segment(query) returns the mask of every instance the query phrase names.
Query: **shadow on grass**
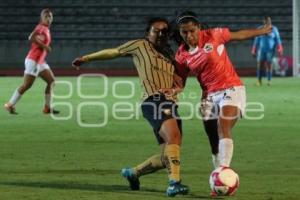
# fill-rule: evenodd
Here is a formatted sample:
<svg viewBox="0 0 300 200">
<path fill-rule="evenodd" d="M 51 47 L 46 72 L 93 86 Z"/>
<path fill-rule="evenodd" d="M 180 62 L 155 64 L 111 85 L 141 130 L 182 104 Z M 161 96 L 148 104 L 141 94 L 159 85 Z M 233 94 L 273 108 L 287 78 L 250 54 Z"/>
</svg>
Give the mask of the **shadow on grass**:
<svg viewBox="0 0 300 200">
<path fill-rule="evenodd" d="M 216 200 L 222 200 L 226 197 L 211 197 L 210 195 L 204 196 L 206 195 L 196 195 L 192 193 L 187 196 L 185 196 L 185 198 L 192 199 L 208 199 L 213 200 L 211 199 Z"/>
<path fill-rule="evenodd" d="M 0 170 L 0 174 L 77 174 L 75 175 L 82 174 L 103 175 L 120 174 L 120 170 L 112 170 L 94 169 L 53 169 L 45 170 L 27 169 L 21 169 L 23 170 L 17 169 L 19 170 Z"/>
<path fill-rule="evenodd" d="M 140 191 L 132 191 L 125 185 L 111 185 L 89 184 L 83 184 L 71 182 L 35 182 L 15 181 L 1 181 L 0 184 L 1 185 L 20 187 L 25 187 L 54 189 L 69 190 L 82 190 L 87 191 L 108 192 L 121 193 L 133 195 L 138 195 L 143 196 L 147 195 L 151 196 L 164 197 L 165 195 L 165 190 L 160 190 L 148 188 L 143 187 Z M 190 199 L 211 199 L 211 197 L 209 196 L 204 196 L 192 194 L 187 195 L 183 197 L 185 198 Z M 213 198 L 216 199 L 224 199 L 222 198 Z"/>
<path fill-rule="evenodd" d="M 121 171 L 119 169 L 117 170 L 112 170 L 92 168 L 93 169 L 51 169 L 45 170 L 27 169 L 23 169 L 13 170 L 5 169 L 7 170 L 0 169 L 0 174 L 89 174 L 104 175 L 108 175 L 115 174 L 119 175 Z M 196 173 L 208 173 L 207 171 L 191 170 L 186 171 L 184 170 L 180 170 L 185 174 L 190 174 L 194 175 Z M 162 172 L 158 172 L 155 174 L 165 174 L 165 172 L 161 171 Z"/>
<path fill-rule="evenodd" d="M 124 193 L 136 195 L 152 195 L 163 196 L 165 192 L 165 191 L 147 188 L 143 187 L 143 189 L 139 191 L 131 191 L 127 185 L 110 185 L 92 184 L 88 184 L 69 182 L 36 182 L 14 181 L 2 181 L 1 180 L 0 185 L 13 186 L 23 187 L 42 188 L 68 190 L 77 190 L 92 191 L 105 192 Z"/>
<path fill-rule="evenodd" d="M 127 194 L 139 196 L 148 196 L 165 197 L 165 190 L 161 190 L 152 188 L 148 188 L 144 186 L 142 186 L 140 191 L 134 191 L 130 190 L 127 184 L 121 185 L 109 185 L 109 183 L 103 184 L 94 183 L 96 184 L 83 183 L 78 181 L 77 182 L 69 180 L 65 181 L 40 181 L 18 180 L 8 180 L 6 181 L 0 181 L 0 185 L 3 185 L 17 187 L 45 188 L 49 189 L 72 190 L 94 191 L 99 192 L 107 192 Z M 117 170 L 89 169 L 57 169 L 41 170 L 27 169 L 25 170 L 11 170 L 0 171 L 0 173 L 7 174 L 51 174 L 58 175 L 62 174 L 64 175 L 68 174 L 75 175 L 119 175 L 121 171 Z M 198 195 L 191 192 L 191 193 L 185 196 L 181 196 L 181 198 L 188 199 L 211 199 L 210 195 Z M 216 199 L 224 199 L 222 198 L 213 198 Z"/>
</svg>

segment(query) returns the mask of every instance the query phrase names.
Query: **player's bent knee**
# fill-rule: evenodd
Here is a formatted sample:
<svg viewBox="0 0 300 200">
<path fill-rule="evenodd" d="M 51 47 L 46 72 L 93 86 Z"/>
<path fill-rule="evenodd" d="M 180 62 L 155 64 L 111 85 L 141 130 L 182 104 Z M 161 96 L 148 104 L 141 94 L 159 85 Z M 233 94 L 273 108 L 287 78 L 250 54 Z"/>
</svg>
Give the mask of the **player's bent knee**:
<svg viewBox="0 0 300 200">
<path fill-rule="evenodd" d="M 174 144 L 181 145 L 181 135 L 179 131 L 175 131 L 173 132 L 169 132 L 168 135 L 167 143 L 170 144 Z"/>
<path fill-rule="evenodd" d="M 55 80 L 53 79 L 49 80 L 47 80 L 47 85 L 52 86 L 50 87 L 54 87 L 55 83 Z"/>
<path fill-rule="evenodd" d="M 26 83 L 22 85 L 19 90 L 20 93 L 24 93 L 24 92 L 32 87 L 33 83 Z"/>
<path fill-rule="evenodd" d="M 179 131 L 169 130 L 168 131 L 162 132 L 160 132 L 160 133 L 165 140 L 166 144 L 174 144 L 181 145 L 181 135 Z"/>
</svg>

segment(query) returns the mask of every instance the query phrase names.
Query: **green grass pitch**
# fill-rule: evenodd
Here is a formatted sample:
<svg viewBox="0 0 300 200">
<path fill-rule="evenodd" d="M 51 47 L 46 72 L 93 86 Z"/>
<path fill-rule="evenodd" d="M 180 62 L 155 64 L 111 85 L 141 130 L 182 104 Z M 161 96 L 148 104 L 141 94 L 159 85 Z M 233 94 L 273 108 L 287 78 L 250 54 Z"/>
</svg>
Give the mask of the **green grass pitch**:
<svg viewBox="0 0 300 200">
<path fill-rule="evenodd" d="M 139 108 L 134 106 L 132 116 L 125 112 L 116 114 L 120 117 L 133 117 L 129 120 L 116 120 L 113 111 L 113 106 L 118 102 L 135 104 L 140 101 L 140 91 L 138 79 L 134 77 L 111 78 L 107 79 L 107 88 L 103 87 L 105 81 L 100 78 L 82 78 L 80 92 L 77 88 L 78 84 L 76 77 L 59 77 L 55 91 L 55 95 L 64 95 L 68 98 L 55 98 L 53 103 L 60 103 L 55 107 L 62 112 L 58 120 L 42 114 L 44 84 L 39 78 L 31 89 L 25 94 L 17 105 L 18 115 L 10 115 L 2 109 L 0 113 L 0 199 L 11 200 L 126 200 L 138 199 L 147 200 L 166 199 L 165 192 L 167 185 L 167 175 L 164 170 L 141 178 L 141 191 L 130 191 L 126 182 L 120 175 L 120 168 L 127 166 L 134 166 L 155 153 L 160 151 L 149 125 L 140 115 Z M 224 199 L 243 200 L 295 200 L 300 199 L 300 105 L 300 80 L 292 78 L 275 78 L 272 86 L 254 87 L 255 78 L 243 78 L 247 89 L 247 101 L 252 102 L 259 102 L 264 105 L 264 112 L 251 113 L 251 117 L 265 114 L 261 120 L 241 120 L 233 130 L 234 140 L 234 154 L 231 166 L 238 172 L 241 182 L 241 186 L 234 197 L 228 197 Z M 183 183 L 189 185 L 191 191 L 190 195 L 175 197 L 182 199 L 210 199 L 208 178 L 212 169 L 211 162 L 211 156 L 207 139 L 200 121 L 196 115 L 191 119 L 183 121 L 184 134 L 181 159 L 182 163 L 182 175 Z M 22 81 L 22 77 L 0 77 L 0 98 L 2 104 L 6 102 L 16 88 Z M 195 79 L 190 78 L 181 101 L 190 102 L 194 105 L 199 102 L 200 90 Z M 196 111 L 197 107 L 191 110 L 186 106 L 182 106 L 179 113 L 184 117 Z M 83 125 L 95 125 L 104 122 L 107 118 L 107 125 L 102 127 L 83 127 L 79 125 L 78 120 Z M 132 90 L 131 85 L 126 81 L 133 82 L 134 88 L 133 94 L 129 99 L 121 98 Z M 90 95 L 101 95 L 105 98 L 91 98 Z M 104 105 L 107 106 L 107 116 L 104 111 Z M 116 98 L 113 92 L 121 97 Z M 80 98 L 79 94 L 86 95 Z"/>
</svg>

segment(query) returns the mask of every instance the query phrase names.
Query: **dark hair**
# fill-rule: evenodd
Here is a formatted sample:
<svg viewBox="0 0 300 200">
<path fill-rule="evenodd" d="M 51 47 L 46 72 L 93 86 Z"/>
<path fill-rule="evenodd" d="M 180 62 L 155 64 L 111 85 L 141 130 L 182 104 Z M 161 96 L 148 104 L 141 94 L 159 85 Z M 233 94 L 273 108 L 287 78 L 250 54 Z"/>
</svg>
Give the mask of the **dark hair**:
<svg viewBox="0 0 300 200">
<path fill-rule="evenodd" d="M 53 12 L 49 9 L 51 8 L 46 8 L 41 11 L 41 15 L 45 13 L 51 13 Z"/>
<path fill-rule="evenodd" d="M 265 15 L 264 14 L 263 19 L 266 20 L 269 18 L 271 18 L 271 16 L 269 15 Z"/>
<path fill-rule="evenodd" d="M 152 25 L 156 22 L 165 22 L 168 26 L 169 29 L 169 22 L 166 18 L 158 17 L 153 17 L 149 19 L 148 19 L 147 23 L 146 32 L 149 32 L 150 30 Z"/>
<path fill-rule="evenodd" d="M 206 30 L 211 28 L 208 23 L 202 22 L 201 21 L 200 28 L 202 30 Z"/>
<path fill-rule="evenodd" d="M 174 64 L 175 63 L 176 63 L 175 59 L 175 55 L 173 50 L 171 48 L 169 44 L 168 43 L 163 47 L 157 48 L 155 45 L 154 48 L 168 59 Z M 168 37 L 169 35 L 170 31 L 170 25 L 169 21 L 165 18 L 161 17 L 153 17 L 149 19 L 148 18 L 147 23 L 146 31 L 148 34 L 152 26 L 155 22 L 164 22 L 166 23 L 168 27 L 167 32 Z"/>
<path fill-rule="evenodd" d="M 199 24 L 199 21 L 197 17 L 196 13 L 195 13 L 192 11 L 186 11 L 182 12 L 179 16 L 177 16 L 176 20 L 176 24 L 180 25 L 181 24 L 185 23 L 192 22 L 196 24 Z"/>
<path fill-rule="evenodd" d="M 197 25 L 199 25 L 201 29 L 207 29 L 208 27 L 208 25 L 206 23 L 203 27 L 201 22 L 201 25 L 197 17 L 196 13 L 195 13 L 192 11 L 184 11 L 176 17 L 177 18 L 170 23 L 171 24 L 170 31 L 171 29 L 170 38 L 178 45 L 180 45 L 184 41 L 180 34 L 179 27 L 179 25 L 185 23 L 192 22 Z"/>
<path fill-rule="evenodd" d="M 176 19 L 174 21 L 173 19 L 170 23 L 170 39 L 174 41 L 178 46 L 183 42 L 183 40 L 180 34 Z"/>
<path fill-rule="evenodd" d="M 264 15 L 263 22 L 263 24 L 266 24 L 271 23 L 271 19 L 270 15 Z"/>
</svg>

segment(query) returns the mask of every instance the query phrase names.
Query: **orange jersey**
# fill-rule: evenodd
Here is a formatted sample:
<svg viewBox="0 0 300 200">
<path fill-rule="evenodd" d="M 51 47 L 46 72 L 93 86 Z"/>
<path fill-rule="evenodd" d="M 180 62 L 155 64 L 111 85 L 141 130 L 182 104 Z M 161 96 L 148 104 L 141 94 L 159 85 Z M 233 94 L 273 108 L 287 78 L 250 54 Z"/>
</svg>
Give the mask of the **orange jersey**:
<svg viewBox="0 0 300 200">
<path fill-rule="evenodd" d="M 35 61 L 40 64 L 45 63 L 45 58 L 47 55 L 47 51 L 41 48 L 34 42 L 32 42 L 30 51 L 29 52 L 26 57 Z M 50 32 L 49 27 L 42 24 L 38 24 L 35 28 L 34 31 L 37 35 L 37 37 L 41 42 L 47 46 L 49 46 L 51 42 L 51 36 Z"/>
<path fill-rule="evenodd" d="M 234 68 L 229 58 L 224 44 L 229 41 L 231 36 L 228 28 L 215 28 L 211 29 L 199 31 L 199 40 L 198 45 L 196 49 L 190 52 L 186 51 L 186 47 L 183 43 L 177 51 L 176 56 L 176 60 L 178 63 L 177 69 L 178 73 L 183 79 L 187 78 L 189 72 L 191 71 L 197 75 L 198 82 L 199 82 L 203 91 L 203 97 L 205 97 L 210 93 L 229 88 L 235 86 L 239 86 L 243 85 Z"/>
</svg>

